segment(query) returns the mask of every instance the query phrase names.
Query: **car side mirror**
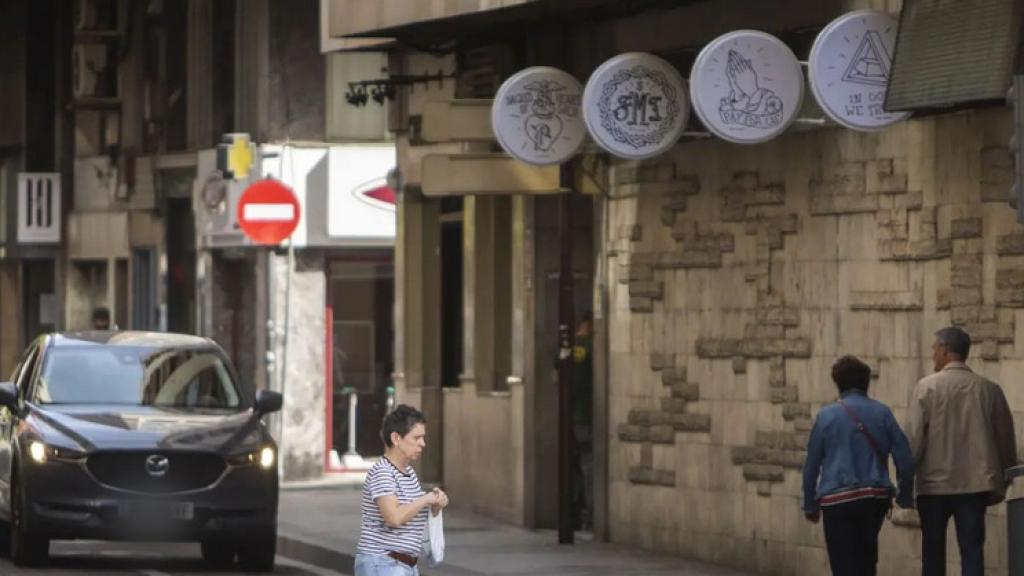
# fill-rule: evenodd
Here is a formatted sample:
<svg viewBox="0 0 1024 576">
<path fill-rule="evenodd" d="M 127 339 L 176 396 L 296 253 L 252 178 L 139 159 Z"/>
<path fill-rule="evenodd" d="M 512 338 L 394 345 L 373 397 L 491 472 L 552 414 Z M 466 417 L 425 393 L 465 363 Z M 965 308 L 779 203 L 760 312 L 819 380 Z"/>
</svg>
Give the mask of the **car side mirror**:
<svg viewBox="0 0 1024 576">
<path fill-rule="evenodd" d="M 282 410 L 283 398 L 280 393 L 268 390 L 262 389 L 256 392 L 256 398 L 254 410 L 259 415 L 263 415 Z"/>
<path fill-rule="evenodd" d="M 19 409 L 18 396 L 18 391 L 15 384 L 12 382 L 0 382 L 0 406 L 6 406 L 13 412 L 17 412 Z"/>
</svg>

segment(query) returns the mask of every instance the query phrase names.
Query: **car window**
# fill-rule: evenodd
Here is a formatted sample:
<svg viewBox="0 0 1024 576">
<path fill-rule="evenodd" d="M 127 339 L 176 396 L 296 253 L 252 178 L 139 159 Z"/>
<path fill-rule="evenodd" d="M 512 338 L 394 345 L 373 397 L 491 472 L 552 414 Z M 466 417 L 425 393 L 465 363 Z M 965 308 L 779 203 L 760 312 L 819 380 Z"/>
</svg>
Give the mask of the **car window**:
<svg viewBox="0 0 1024 576">
<path fill-rule="evenodd" d="M 38 357 L 39 345 L 32 345 L 26 352 L 22 360 L 16 369 L 12 379 L 16 385 L 20 393 L 23 393 L 27 387 L 30 379 L 35 370 L 36 361 Z"/>
<path fill-rule="evenodd" d="M 241 406 L 241 399 L 225 360 L 215 350 L 195 349 L 160 349 L 120 346 L 54 348 L 47 356 L 35 397 L 38 402 L 50 404 L 101 404 L 144 405 L 185 408 L 236 409 Z"/>
</svg>

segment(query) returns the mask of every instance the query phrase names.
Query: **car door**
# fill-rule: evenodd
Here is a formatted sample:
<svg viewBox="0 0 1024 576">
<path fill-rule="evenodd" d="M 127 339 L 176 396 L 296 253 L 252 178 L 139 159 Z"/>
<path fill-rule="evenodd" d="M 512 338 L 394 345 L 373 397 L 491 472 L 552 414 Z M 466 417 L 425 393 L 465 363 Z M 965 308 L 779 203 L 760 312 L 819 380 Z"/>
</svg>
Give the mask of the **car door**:
<svg viewBox="0 0 1024 576">
<path fill-rule="evenodd" d="M 0 512 L 6 517 L 9 510 L 9 494 L 13 445 L 13 436 L 17 431 L 18 416 L 6 407 L 0 407 Z M 24 398 L 24 390 L 36 368 L 40 349 L 38 341 L 28 347 L 23 354 L 12 376 L 12 380 L 18 388 L 20 398 Z"/>
</svg>

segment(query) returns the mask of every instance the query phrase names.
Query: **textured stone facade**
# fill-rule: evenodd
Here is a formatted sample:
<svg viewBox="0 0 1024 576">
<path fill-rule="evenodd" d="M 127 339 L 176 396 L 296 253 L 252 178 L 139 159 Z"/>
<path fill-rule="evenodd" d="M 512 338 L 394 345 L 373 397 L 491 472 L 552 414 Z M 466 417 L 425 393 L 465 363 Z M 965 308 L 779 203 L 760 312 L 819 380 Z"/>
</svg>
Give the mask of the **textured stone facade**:
<svg viewBox="0 0 1024 576">
<path fill-rule="evenodd" d="M 829 370 L 839 355 L 856 354 L 873 366 L 872 396 L 890 405 L 902 423 L 914 383 L 929 372 L 932 332 L 950 322 L 966 327 L 977 341 L 972 366 L 1004 385 L 1024 445 L 1024 395 L 1014 381 L 1024 365 L 1024 235 L 1006 201 L 1012 168 L 1005 146 L 1011 134 L 1008 112 L 992 110 L 914 120 L 874 135 L 833 128 L 789 135 L 758 147 L 743 147 L 717 141 L 690 142 L 648 163 L 620 163 L 611 168 L 607 230 L 612 232 L 604 252 L 610 277 L 610 501 L 612 539 L 773 574 L 819 575 L 828 572 L 821 528 L 805 522 L 800 511 L 800 474 L 808 435 L 817 411 L 836 397 Z M 919 538 L 913 515 L 900 514 L 884 530 L 880 574 L 910 574 L 919 570 Z M 993 569 L 1006 570 L 1004 510 L 991 508 L 987 561 Z"/>
</svg>

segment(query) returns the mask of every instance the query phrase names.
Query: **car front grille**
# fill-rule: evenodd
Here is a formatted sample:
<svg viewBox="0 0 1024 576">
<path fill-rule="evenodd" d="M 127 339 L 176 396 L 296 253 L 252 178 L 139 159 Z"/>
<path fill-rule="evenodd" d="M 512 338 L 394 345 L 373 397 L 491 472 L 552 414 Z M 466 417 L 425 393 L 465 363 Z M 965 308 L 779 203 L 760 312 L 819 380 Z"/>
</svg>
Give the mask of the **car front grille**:
<svg viewBox="0 0 1024 576">
<path fill-rule="evenodd" d="M 211 485 L 220 478 L 226 467 L 225 460 L 219 455 L 199 452 L 145 451 L 112 451 L 94 453 L 88 457 L 87 466 L 91 474 L 102 483 L 115 488 L 147 493 L 170 493 L 201 489 Z"/>
</svg>

